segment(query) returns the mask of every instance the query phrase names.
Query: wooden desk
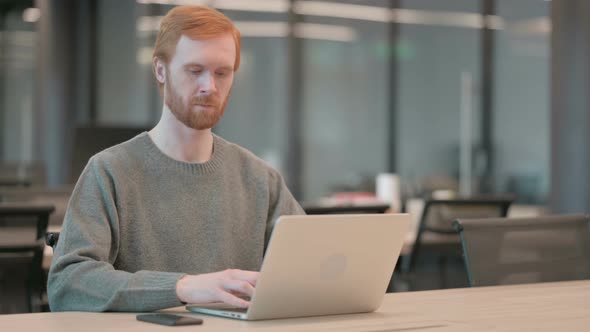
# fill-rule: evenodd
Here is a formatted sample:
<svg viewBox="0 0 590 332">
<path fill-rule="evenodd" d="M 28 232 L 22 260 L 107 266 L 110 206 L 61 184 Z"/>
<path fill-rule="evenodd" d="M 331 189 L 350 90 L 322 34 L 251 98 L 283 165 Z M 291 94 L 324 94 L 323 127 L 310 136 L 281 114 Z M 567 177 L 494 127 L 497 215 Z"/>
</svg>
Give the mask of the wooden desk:
<svg viewBox="0 0 590 332">
<path fill-rule="evenodd" d="M 423 331 L 435 332 L 444 331 L 544 331 L 552 332 L 561 331 L 588 331 L 590 324 L 590 280 L 582 281 L 478 288 L 399 293 L 386 295 L 383 305 L 377 312 L 366 314 L 331 316 L 252 322 L 247 322 L 186 313 L 182 307 L 169 310 L 202 317 L 205 321 L 203 326 L 174 327 L 173 331 L 263 331 L 400 331 L 404 332 Z M 69 312 L 67 313 L 49 313 L 10 315 L 0 316 L 0 325 L 3 331 L 53 331 L 57 332 L 80 331 L 172 331 L 170 328 L 136 321 L 135 314 L 125 313 L 87 313 Z"/>
</svg>

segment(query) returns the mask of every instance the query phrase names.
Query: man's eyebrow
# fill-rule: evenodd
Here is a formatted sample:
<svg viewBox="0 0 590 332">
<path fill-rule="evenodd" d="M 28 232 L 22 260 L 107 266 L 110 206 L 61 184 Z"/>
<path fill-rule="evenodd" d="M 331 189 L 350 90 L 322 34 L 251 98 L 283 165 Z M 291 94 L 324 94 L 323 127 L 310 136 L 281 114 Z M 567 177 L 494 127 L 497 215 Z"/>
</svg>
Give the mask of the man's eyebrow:
<svg viewBox="0 0 590 332">
<path fill-rule="evenodd" d="M 234 70 L 233 66 L 223 66 L 218 68 L 220 70 L 234 71 L 232 70 Z"/>
<path fill-rule="evenodd" d="M 184 65 L 183 64 L 183 68 L 193 68 L 195 67 L 203 68 L 207 67 L 199 63 L 188 63 Z M 233 71 L 235 67 L 228 65 L 227 66 L 223 66 L 215 68 L 216 70 L 229 71 Z"/>
<path fill-rule="evenodd" d="M 183 65 L 184 68 L 195 67 L 204 67 L 204 66 L 198 63 L 186 63 L 188 64 Z"/>
</svg>

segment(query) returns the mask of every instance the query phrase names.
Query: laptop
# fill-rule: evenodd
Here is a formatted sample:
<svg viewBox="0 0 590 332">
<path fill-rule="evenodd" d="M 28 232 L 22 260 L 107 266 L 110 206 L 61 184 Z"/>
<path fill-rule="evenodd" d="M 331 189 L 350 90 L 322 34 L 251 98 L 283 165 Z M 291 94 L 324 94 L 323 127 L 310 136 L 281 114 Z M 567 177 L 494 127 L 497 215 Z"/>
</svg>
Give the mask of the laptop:
<svg viewBox="0 0 590 332">
<path fill-rule="evenodd" d="M 239 308 L 229 308 L 226 304 L 192 305 L 185 306 L 189 311 L 244 320 L 259 320 L 340 314 L 363 313 L 375 311 L 381 304 L 409 228 L 410 218 L 408 214 L 366 214 L 352 215 L 343 214 L 339 215 L 316 215 L 282 216 L 276 222 L 263 262 L 254 294 L 247 309 Z"/>
</svg>

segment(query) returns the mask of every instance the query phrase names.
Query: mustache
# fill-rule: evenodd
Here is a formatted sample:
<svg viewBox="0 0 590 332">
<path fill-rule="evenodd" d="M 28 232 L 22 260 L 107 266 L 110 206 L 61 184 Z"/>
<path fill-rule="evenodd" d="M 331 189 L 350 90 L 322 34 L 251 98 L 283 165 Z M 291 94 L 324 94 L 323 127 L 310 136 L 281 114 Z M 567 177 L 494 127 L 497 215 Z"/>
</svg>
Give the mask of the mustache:
<svg viewBox="0 0 590 332">
<path fill-rule="evenodd" d="M 190 102 L 191 105 L 204 105 L 217 107 L 221 104 L 220 103 L 219 99 L 215 96 L 211 95 L 207 95 L 203 96 L 195 96 L 191 97 Z"/>
</svg>

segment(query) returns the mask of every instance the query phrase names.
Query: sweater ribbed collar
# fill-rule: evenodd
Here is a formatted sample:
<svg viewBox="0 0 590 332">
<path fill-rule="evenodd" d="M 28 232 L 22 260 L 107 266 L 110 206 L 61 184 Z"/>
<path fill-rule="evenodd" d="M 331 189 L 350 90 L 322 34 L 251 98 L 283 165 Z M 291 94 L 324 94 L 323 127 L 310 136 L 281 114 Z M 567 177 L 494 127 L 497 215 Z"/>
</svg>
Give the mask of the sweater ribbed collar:
<svg viewBox="0 0 590 332">
<path fill-rule="evenodd" d="M 144 145 L 151 159 L 155 162 L 160 164 L 165 167 L 174 169 L 180 172 L 192 175 L 203 175 L 213 173 L 222 166 L 223 155 L 224 155 L 227 143 L 217 135 L 213 134 L 213 152 L 211 158 L 207 161 L 203 163 L 190 163 L 177 160 L 172 158 L 165 154 L 160 150 L 149 136 L 147 132 L 143 132 L 138 136 L 138 140 Z"/>
</svg>

